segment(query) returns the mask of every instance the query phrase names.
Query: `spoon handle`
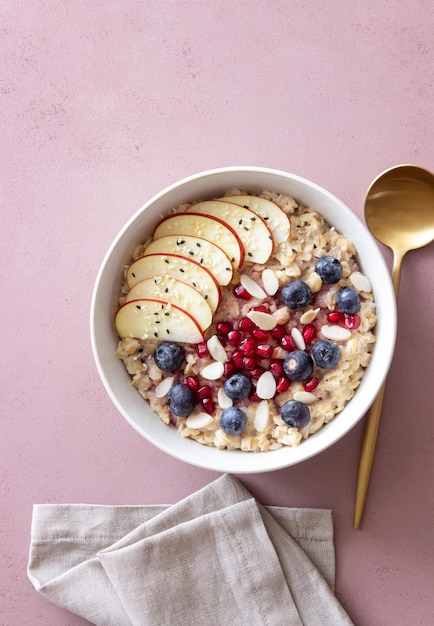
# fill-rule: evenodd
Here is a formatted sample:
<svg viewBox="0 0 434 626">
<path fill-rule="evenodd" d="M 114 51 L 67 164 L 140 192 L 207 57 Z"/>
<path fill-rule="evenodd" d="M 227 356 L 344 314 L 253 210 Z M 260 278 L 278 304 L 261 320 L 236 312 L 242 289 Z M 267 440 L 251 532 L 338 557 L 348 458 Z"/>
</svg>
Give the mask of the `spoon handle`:
<svg viewBox="0 0 434 626">
<path fill-rule="evenodd" d="M 362 521 L 374 459 L 376 447 L 376 443 L 380 424 L 381 413 L 386 384 L 384 383 L 372 405 L 367 416 L 365 428 L 363 437 L 362 450 L 360 458 L 359 469 L 354 518 L 354 528 L 359 529 Z"/>
<path fill-rule="evenodd" d="M 361 524 L 364 512 L 375 453 L 386 383 L 384 382 L 367 415 L 362 445 L 357 486 L 354 519 L 354 528 L 359 529 Z M 398 295 L 402 263 L 405 252 L 394 249 L 393 254 L 392 281 L 396 298 Z"/>
</svg>

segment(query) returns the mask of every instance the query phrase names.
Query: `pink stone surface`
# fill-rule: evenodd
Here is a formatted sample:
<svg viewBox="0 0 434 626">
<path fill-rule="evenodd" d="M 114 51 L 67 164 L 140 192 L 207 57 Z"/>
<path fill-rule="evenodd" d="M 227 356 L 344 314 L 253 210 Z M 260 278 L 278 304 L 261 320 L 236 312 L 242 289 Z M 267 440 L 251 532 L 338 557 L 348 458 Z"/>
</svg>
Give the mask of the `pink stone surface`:
<svg viewBox="0 0 434 626">
<path fill-rule="evenodd" d="M 104 254 L 120 227 L 148 198 L 168 184 L 200 170 L 227 165 L 261 165 L 287 170 L 311 179 L 329 189 L 362 217 L 364 195 L 372 179 L 382 170 L 399 163 L 417 163 L 434 171 L 434 6 L 431 1 L 319 0 L 193 0 L 103 1 L 4 0 L 0 5 L 0 76 L 1 294 L 1 505 L 0 623 L 4 626 L 75 626 L 86 623 L 39 597 L 27 579 L 26 570 L 32 504 L 36 502 L 173 503 L 210 482 L 217 476 L 166 457 L 131 429 L 112 405 L 97 375 L 89 342 L 89 305 L 95 277 Z M 362 530 L 352 530 L 353 505 L 363 422 L 331 449 L 304 464 L 270 474 L 245 476 L 243 483 L 265 504 L 332 508 L 337 556 L 337 596 L 358 626 L 432 625 L 433 621 L 434 535 L 433 513 L 434 425 L 432 404 L 434 272 L 433 244 L 406 257 L 399 299 L 399 335 L 389 379 L 374 471 Z"/>
</svg>

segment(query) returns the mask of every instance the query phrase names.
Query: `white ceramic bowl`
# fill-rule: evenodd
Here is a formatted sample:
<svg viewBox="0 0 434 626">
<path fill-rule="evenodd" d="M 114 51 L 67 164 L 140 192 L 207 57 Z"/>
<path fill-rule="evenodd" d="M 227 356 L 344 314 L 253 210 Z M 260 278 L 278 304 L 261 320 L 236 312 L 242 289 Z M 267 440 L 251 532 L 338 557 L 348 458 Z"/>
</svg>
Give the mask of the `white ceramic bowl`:
<svg viewBox="0 0 434 626">
<path fill-rule="evenodd" d="M 256 167 L 229 167 L 202 172 L 175 183 L 156 195 L 134 214 L 118 235 L 107 252 L 97 277 L 91 304 L 91 342 L 98 371 L 108 394 L 123 417 L 147 440 L 166 453 L 189 464 L 216 471 L 238 474 L 272 471 L 299 463 L 320 453 L 339 440 L 359 422 L 373 401 L 387 374 L 393 354 L 396 335 L 396 303 L 388 269 L 374 239 L 359 219 L 339 200 L 326 190 L 303 178 L 286 172 Z M 259 192 L 265 189 L 290 195 L 305 205 L 310 205 L 323 215 L 327 222 L 344 234 L 355 244 L 361 266 L 371 280 L 378 313 L 378 324 L 376 330 L 376 342 L 371 362 L 355 395 L 342 412 L 316 434 L 312 435 L 298 447 L 284 447 L 276 451 L 252 453 L 238 451 L 218 450 L 181 437 L 173 426 L 164 425 L 134 388 L 122 362 L 115 354 L 118 341 L 113 322 L 122 276 L 122 267 L 129 260 L 136 245 L 146 240 L 163 213 L 183 202 L 215 197 L 234 187 L 242 188 L 252 193 Z"/>
</svg>

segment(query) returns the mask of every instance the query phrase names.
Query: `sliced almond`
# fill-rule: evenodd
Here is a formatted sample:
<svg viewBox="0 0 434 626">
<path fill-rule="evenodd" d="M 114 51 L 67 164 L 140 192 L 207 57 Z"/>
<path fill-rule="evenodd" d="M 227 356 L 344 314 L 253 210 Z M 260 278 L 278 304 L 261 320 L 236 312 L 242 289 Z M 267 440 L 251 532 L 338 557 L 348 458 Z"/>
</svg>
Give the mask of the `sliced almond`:
<svg viewBox="0 0 434 626">
<path fill-rule="evenodd" d="M 272 373 L 266 370 L 259 378 L 257 382 L 256 390 L 256 394 L 262 399 L 269 399 L 273 398 L 276 392 L 276 381 Z"/>
<path fill-rule="evenodd" d="M 369 293 L 372 291 L 372 287 L 368 277 L 360 272 L 353 272 L 350 276 L 350 280 L 353 286 L 359 291 Z"/>
<path fill-rule="evenodd" d="M 265 290 L 269 295 L 273 296 L 278 291 L 279 287 L 279 281 L 277 276 L 275 272 L 269 268 L 265 268 L 262 273 L 262 282 Z"/>
<path fill-rule="evenodd" d="M 205 427 L 209 425 L 213 421 L 213 417 L 207 413 L 203 412 L 199 412 L 201 413 L 191 414 L 186 418 L 185 423 L 188 428 L 195 429 L 200 429 Z"/>
<path fill-rule="evenodd" d="M 161 398 L 165 397 L 171 388 L 173 384 L 174 380 L 174 377 L 168 377 L 164 379 L 156 386 L 155 391 L 155 395 L 157 398 Z"/>
<path fill-rule="evenodd" d="M 306 346 L 305 341 L 302 334 L 298 328 L 294 327 L 291 331 L 291 337 L 296 347 L 300 350 L 305 350 Z"/>
<path fill-rule="evenodd" d="M 233 404 L 233 400 L 227 396 L 223 387 L 220 387 L 218 391 L 217 397 L 219 406 L 223 409 L 231 407 Z"/>
<path fill-rule="evenodd" d="M 334 325 L 326 325 L 321 328 L 321 333 L 324 338 L 336 341 L 345 341 L 351 337 L 351 331 L 347 329 L 340 326 Z"/>
<path fill-rule="evenodd" d="M 267 400 L 263 399 L 258 405 L 255 414 L 254 420 L 254 424 L 255 429 L 259 432 L 264 432 L 268 426 L 269 416 L 269 406 Z"/>
<path fill-rule="evenodd" d="M 224 347 L 221 343 L 217 335 L 213 335 L 207 342 L 207 347 L 209 352 L 211 356 L 215 361 L 219 361 L 223 363 L 228 361 L 228 356 Z"/>
<path fill-rule="evenodd" d="M 240 282 L 242 286 L 246 289 L 251 296 L 257 298 L 262 299 L 266 298 L 267 295 L 260 285 L 257 284 L 251 277 L 246 274 L 242 274 L 240 278 Z"/>
<path fill-rule="evenodd" d="M 247 315 L 248 318 L 257 325 L 260 329 L 265 330 L 272 330 L 277 325 L 277 321 L 273 315 L 264 312 L 258 311 L 250 311 Z"/>
<path fill-rule="evenodd" d="M 296 400 L 304 404 L 310 404 L 314 402 L 318 399 L 313 393 L 304 391 L 298 391 L 294 393 L 294 400 Z"/>
<path fill-rule="evenodd" d="M 224 367 L 223 362 L 219 361 L 215 361 L 210 364 L 206 366 L 202 369 L 200 373 L 202 377 L 208 380 L 217 380 L 221 378 L 224 372 Z"/>
<path fill-rule="evenodd" d="M 300 322 L 303 324 L 307 324 L 312 322 L 317 316 L 320 310 L 320 308 L 315 308 L 317 309 L 310 309 L 304 312 L 300 318 Z"/>
</svg>

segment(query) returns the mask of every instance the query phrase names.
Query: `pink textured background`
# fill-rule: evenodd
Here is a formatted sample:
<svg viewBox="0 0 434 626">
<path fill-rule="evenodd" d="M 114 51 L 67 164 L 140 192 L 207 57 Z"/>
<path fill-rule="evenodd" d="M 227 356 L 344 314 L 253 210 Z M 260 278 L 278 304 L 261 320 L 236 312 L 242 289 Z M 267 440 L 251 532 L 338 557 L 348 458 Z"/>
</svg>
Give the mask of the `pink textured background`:
<svg viewBox="0 0 434 626">
<path fill-rule="evenodd" d="M 418 163 L 434 171 L 434 6 L 431 0 L 353 0 L 190 0 L 104 1 L 5 0 L 0 4 L 1 226 L 1 506 L 0 625 L 56 626 L 85 624 L 37 595 L 25 576 L 33 502 L 174 503 L 217 477 L 166 457 L 137 435 L 116 412 L 98 379 L 89 343 L 89 305 L 95 277 L 103 255 L 120 227 L 149 197 L 166 185 L 202 169 L 238 164 L 277 167 L 312 179 L 340 197 L 362 218 L 364 192 L 377 173 L 400 162 Z M 378 450 L 363 529 L 352 530 L 353 503 L 363 423 L 327 452 L 299 466 L 270 474 L 243 478 L 244 483 L 265 504 L 332 508 L 336 529 L 337 595 L 358 626 L 432 625 L 433 621 L 434 529 L 433 519 L 434 425 L 432 406 L 434 274 L 432 245 L 406 258 L 399 301 L 399 332 L 396 354 L 389 378 Z"/>
</svg>

